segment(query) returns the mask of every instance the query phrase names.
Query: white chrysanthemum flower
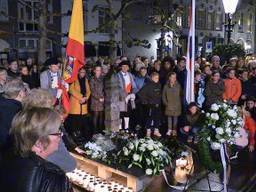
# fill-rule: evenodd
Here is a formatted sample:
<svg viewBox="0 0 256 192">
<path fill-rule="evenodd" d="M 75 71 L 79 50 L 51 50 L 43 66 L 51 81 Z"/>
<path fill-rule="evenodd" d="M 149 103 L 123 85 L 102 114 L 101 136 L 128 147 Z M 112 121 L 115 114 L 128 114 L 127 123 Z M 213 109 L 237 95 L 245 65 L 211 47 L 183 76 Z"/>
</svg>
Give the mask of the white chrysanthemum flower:
<svg viewBox="0 0 256 192">
<path fill-rule="evenodd" d="M 211 116 L 212 119 L 217 121 L 218 119 L 219 121 L 219 115 L 216 113 L 212 113 Z"/>
<path fill-rule="evenodd" d="M 152 175 L 153 173 L 152 169 L 146 169 L 145 173 L 147 174 L 145 175 Z"/>
<path fill-rule="evenodd" d="M 147 149 L 144 147 L 140 146 L 139 149 L 139 150 L 143 152 Z"/>
<path fill-rule="evenodd" d="M 233 118 L 236 118 L 237 117 L 237 113 L 232 109 L 228 109 L 227 113 L 228 115 L 229 116 Z"/>
<path fill-rule="evenodd" d="M 224 132 L 223 128 L 219 127 L 217 128 L 216 129 L 216 133 L 220 135 L 222 135 Z"/>
<path fill-rule="evenodd" d="M 219 140 L 220 143 L 225 143 L 226 141 L 226 140 L 222 138 L 222 139 Z"/>
<path fill-rule="evenodd" d="M 223 105 L 224 110 L 225 109 L 229 106 L 225 103 Z"/>
<path fill-rule="evenodd" d="M 123 151 L 125 156 L 128 156 L 129 154 L 129 152 L 127 148 L 125 147 L 124 146 Z"/>
<path fill-rule="evenodd" d="M 217 111 L 219 110 L 219 106 L 218 105 L 214 103 L 214 104 L 211 105 L 211 110 L 216 112 Z"/>
<path fill-rule="evenodd" d="M 209 137 L 207 137 L 207 141 L 211 141 L 211 138 Z"/>
<path fill-rule="evenodd" d="M 133 157 L 133 159 L 134 161 L 138 161 L 140 157 L 138 154 L 134 154 Z"/>
<path fill-rule="evenodd" d="M 158 152 L 156 151 L 152 151 L 152 156 L 157 157 L 158 156 Z"/>
<path fill-rule="evenodd" d="M 150 144 L 146 147 L 149 148 L 147 149 L 151 151 L 155 149 L 154 148 L 152 144 Z"/>
<path fill-rule="evenodd" d="M 134 148 L 134 144 L 133 143 L 129 143 L 129 147 L 128 145 L 129 149 L 133 150 Z"/>
<path fill-rule="evenodd" d="M 206 113 L 206 117 L 210 117 L 210 113 Z"/>
<path fill-rule="evenodd" d="M 231 127 L 230 129 L 229 127 L 225 130 L 227 134 L 231 134 L 232 132 Z"/>
<path fill-rule="evenodd" d="M 147 158 L 146 159 L 147 165 L 151 165 L 151 161 Z"/>
<path fill-rule="evenodd" d="M 237 123 L 238 122 L 234 119 L 230 121 L 233 123 L 231 124 L 236 125 Z"/>
<path fill-rule="evenodd" d="M 221 144 L 216 142 L 212 142 L 211 144 L 211 148 L 214 150 L 219 150 L 221 148 Z"/>
</svg>

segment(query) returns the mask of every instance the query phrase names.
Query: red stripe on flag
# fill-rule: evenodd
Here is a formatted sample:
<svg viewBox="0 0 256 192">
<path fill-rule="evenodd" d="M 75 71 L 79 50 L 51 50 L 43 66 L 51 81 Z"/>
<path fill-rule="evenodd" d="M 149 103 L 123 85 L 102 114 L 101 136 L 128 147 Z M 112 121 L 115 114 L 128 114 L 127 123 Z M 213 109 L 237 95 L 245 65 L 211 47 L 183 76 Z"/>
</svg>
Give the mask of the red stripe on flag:
<svg viewBox="0 0 256 192">
<path fill-rule="evenodd" d="M 78 59 L 82 65 L 83 63 L 84 65 L 84 60 L 85 56 L 84 51 L 84 45 L 77 41 L 73 39 L 69 38 L 68 39 L 68 44 L 67 42 L 66 52 L 67 56 L 73 56 L 71 57 Z"/>
</svg>

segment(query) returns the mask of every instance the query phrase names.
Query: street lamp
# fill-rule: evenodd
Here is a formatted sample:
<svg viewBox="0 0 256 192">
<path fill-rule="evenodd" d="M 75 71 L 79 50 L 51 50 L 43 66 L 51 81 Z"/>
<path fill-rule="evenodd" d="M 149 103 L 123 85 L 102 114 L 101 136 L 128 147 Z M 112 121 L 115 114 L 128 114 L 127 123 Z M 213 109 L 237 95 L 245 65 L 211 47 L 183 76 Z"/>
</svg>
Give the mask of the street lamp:
<svg viewBox="0 0 256 192">
<path fill-rule="evenodd" d="M 225 25 L 225 32 L 227 32 L 227 38 L 228 36 L 227 44 L 230 44 L 231 35 L 233 31 L 235 25 L 232 21 L 232 14 L 234 14 L 236 10 L 236 8 L 238 4 L 239 0 L 222 0 L 224 7 L 225 14 L 227 15 L 228 21 Z"/>
</svg>

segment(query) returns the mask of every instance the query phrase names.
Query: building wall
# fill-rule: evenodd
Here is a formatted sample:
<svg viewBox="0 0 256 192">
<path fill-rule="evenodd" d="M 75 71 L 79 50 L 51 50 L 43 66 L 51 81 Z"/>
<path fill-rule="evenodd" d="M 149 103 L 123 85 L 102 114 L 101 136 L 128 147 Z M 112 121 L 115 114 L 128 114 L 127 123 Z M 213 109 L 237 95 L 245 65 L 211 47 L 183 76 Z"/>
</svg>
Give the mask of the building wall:
<svg viewBox="0 0 256 192">
<path fill-rule="evenodd" d="M 99 13 L 98 11 L 92 12 L 92 11 L 95 6 L 99 6 L 104 8 L 108 6 L 107 5 L 106 0 L 86 0 L 88 1 L 84 1 L 84 10 L 85 16 L 84 20 L 85 26 L 85 31 L 89 31 L 95 29 L 99 26 Z M 97 51 L 99 42 L 105 42 L 109 41 L 109 34 L 107 33 L 102 33 L 96 32 L 98 33 L 89 33 L 85 35 L 85 40 L 86 42 L 90 42 L 94 45 L 97 54 Z M 66 33 L 69 31 L 70 17 L 63 17 L 62 20 L 62 33 Z M 121 17 L 118 21 L 118 25 L 119 29 L 117 33 L 115 38 L 117 42 L 120 42 L 118 46 L 121 46 L 122 34 L 122 21 Z M 68 10 L 72 10 L 72 1 L 62 1 L 62 4 L 61 9 L 62 13 L 66 13 Z M 113 0 L 113 7 L 115 12 L 116 12 L 120 9 L 121 5 L 121 1 L 117 0 Z M 68 37 L 64 37 L 62 40 L 65 45 Z M 63 55 L 66 49 L 63 49 Z"/>
<path fill-rule="evenodd" d="M 225 15 L 222 0 L 196 0 L 196 50 L 198 55 L 202 54 L 206 55 L 206 42 L 212 42 L 213 46 L 217 44 L 221 44 L 225 43 L 225 36 L 226 38 L 225 29 L 223 23 L 225 23 Z M 139 39 L 148 39 L 152 45 L 152 49 L 145 49 L 141 47 L 136 47 L 128 48 L 124 45 L 124 50 L 125 54 L 133 57 L 138 54 L 150 57 L 151 56 L 157 57 L 156 49 L 157 45 L 156 44 L 155 37 L 160 38 L 159 29 L 157 26 L 147 23 L 148 17 L 152 13 L 146 10 L 152 10 L 152 3 L 148 0 L 147 4 L 135 5 L 130 7 L 129 11 L 132 15 L 131 19 L 124 22 L 124 39 L 129 39 L 128 33 Z M 243 1 L 237 6 L 237 11 L 234 15 L 234 20 L 238 23 L 235 27 L 231 38 L 233 42 L 243 44 L 247 51 L 247 53 L 254 51 L 255 47 L 254 36 L 255 38 L 255 6 L 253 6 L 247 2 Z M 175 3 L 182 5 L 184 11 L 182 15 L 178 16 L 177 21 L 181 23 L 182 31 L 181 36 L 179 40 L 182 46 L 179 51 L 183 54 L 186 53 L 188 29 L 188 18 L 189 0 L 169 0 L 171 5 Z M 172 54 L 174 57 L 177 53 L 177 49 L 173 44 Z M 241 30 L 241 26 L 243 26 L 243 30 Z M 155 31 L 158 31 L 158 35 Z M 240 21 L 240 26 L 238 25 Z"/>
<path fill-rule="evenodd" d="M 0 39 L 5 40 L 9 45 L 8 50 L 10 57 L 18 57 L 24 59 L 30 56 L 37 58 L 37 52 L 38 44 L 37 42 L 40 36 L 40 29 L 31 31 L 23 30 L 22 31 L 18 24 L 23 23 L 29 23 L 38 24 L 38 21 L 26 20 L 19 20 L 21 19 L 19 15 L 20 11 L 21 3 L 17 0 L 0 0 L 0 7 L 3 6 L 2 2 L 5 1 L 8 3 L 8 8 L 7 12 L 9 16 L 7 20 L 1 20 L 0 16 L 0 29 L 7 33 L 0 33 Z M 52 22 L 48 22 L 47 28 L 53 32 L 48 32 L 47 37 L 51 45 L 47 51 L 51 52 L 52 55 L 57 55 L 57 56 L 61 54 L 61 44 L 59 43 L 61 40 L 61 35 L 59 34 L 61 31 L 61 16 L 56 17 L 52 17 Z M 60 13 L 60 0 L 48 0 L 52 4 L 47 6 L 51 8 L 51 13 Z M 25 45 L 28 45 L 28 43 L 34 41 L 34 47 L 24 46 L 20 46 L 23 44 L 20 42 L 26 42 Z"/>
</svg>

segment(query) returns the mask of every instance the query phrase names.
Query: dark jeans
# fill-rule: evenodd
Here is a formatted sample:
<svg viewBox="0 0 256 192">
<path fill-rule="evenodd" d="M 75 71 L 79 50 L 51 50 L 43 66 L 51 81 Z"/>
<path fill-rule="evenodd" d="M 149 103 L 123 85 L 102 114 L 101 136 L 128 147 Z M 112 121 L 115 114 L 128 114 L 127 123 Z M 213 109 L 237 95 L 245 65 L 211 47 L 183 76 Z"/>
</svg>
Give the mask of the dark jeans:
<svg viewBox="0 0 256 192">
<path fill-rule="evenodd" d="M 92 117 L 94 129 L 94 133 L 102 133 L 102 132 L 104 128 L 104 123 L 103 125 L 104 119 L 104 112 L 102 111 L 93 111 L 92 113 Z"/>
<path fill-rule="evenodd" d="M 161 110 L 160 105 L 148 105 L 147 108 L 147 112 L 146 123 L 145 128 L 148 129 L 159 129 L 161 125 Z"/>
<path fill-rule="evenodd" d="M 192 128 L 188 131 L 190 132 L 185 132 L 183 129 L 184 127 L 181 128 L 180 131 L 183 136 L 185 136 L 192 137 L 192 138 L 196 137 L 198 132 L 200 129 L 201 128 L 194 126 L 196 127 L 190 127 Z"/>
</svg>

